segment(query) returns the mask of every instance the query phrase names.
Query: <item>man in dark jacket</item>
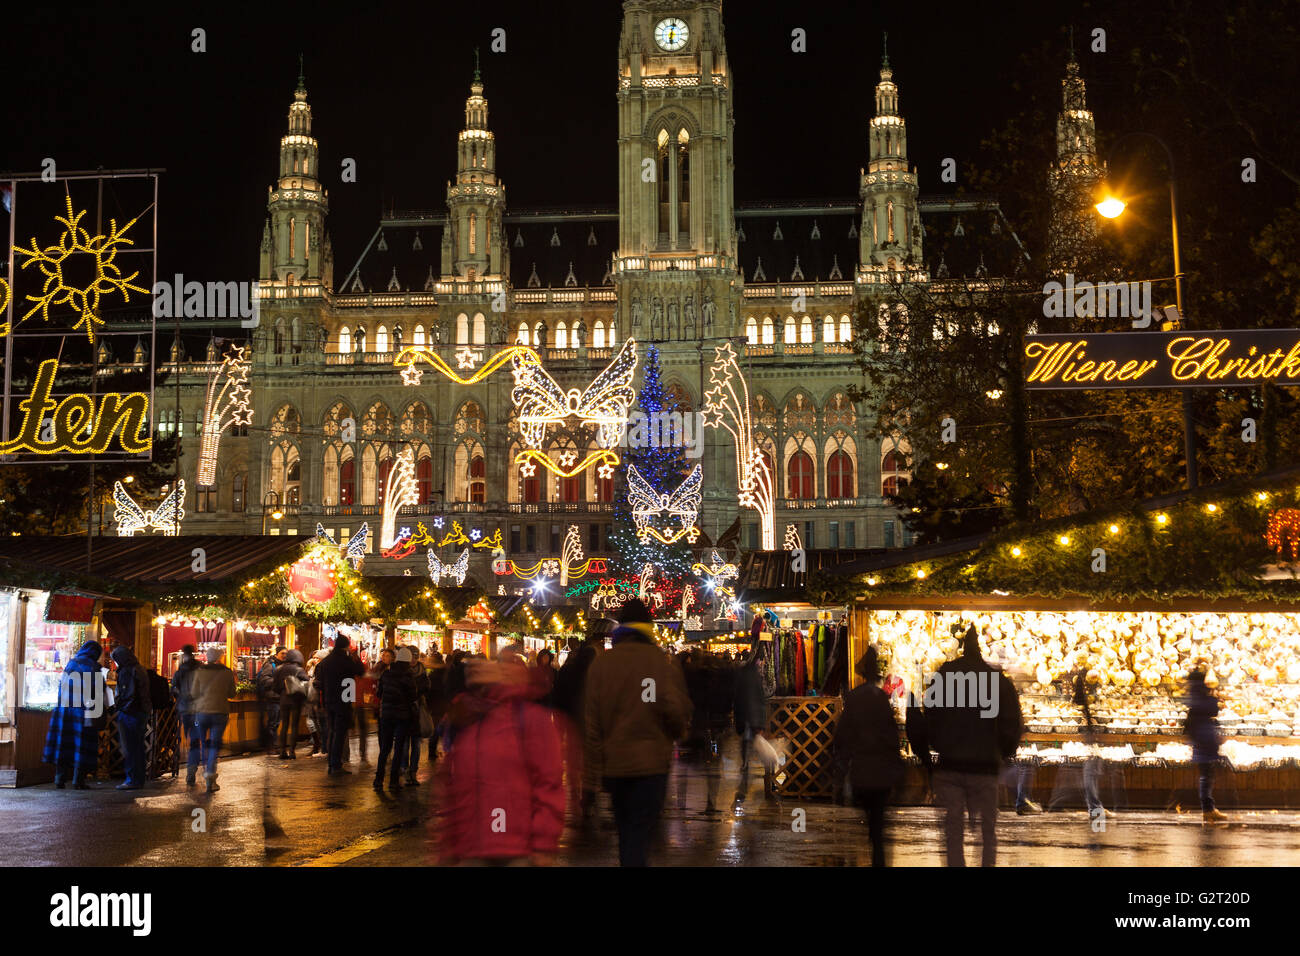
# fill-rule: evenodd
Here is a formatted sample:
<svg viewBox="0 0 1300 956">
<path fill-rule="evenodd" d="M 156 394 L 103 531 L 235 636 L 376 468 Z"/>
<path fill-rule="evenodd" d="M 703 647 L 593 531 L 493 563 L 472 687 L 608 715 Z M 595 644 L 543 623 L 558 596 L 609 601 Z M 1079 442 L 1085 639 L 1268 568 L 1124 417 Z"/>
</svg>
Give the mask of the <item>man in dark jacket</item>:
<svg viewBox="0 0 1300 956">
<path fill-rule="evenodd" d="M 119 645 L 109 654 L 117 669 L 115 695 L 118 731 L 124 760 L 125 781 L 115 788 L 121 790 L 143 789 L 147 776 L 145 738 L 148 721 L 152 708 L 149 676 L 130 648 L 124 645 Z"/>
<path fill-rule="evenodd" d="M 173 676 L 171 684 L 171 695 L 175 699 L 179 725 L 190 750 L 198 751 L 200 743 L 194 722 L 193 685 L 195 671 L 201 666 L 195 656 L 196 646 L 187 644 L 182 647 L 182 660 Z M 195 777 L 190 774 L 188 768 L 197 765 L 197 760 L 187 763 L 187 786 L 196 784 Z"/>
<path fill-rule="evenodd" d="M 585 736 L 585 685 L 589 669 L 613 624 L 609 619 L 596 619 L 590 626 L 585 640 L 576 650 L 572 650 L 556 676 L 553 697 L 554 707 L 564 718 L 561 723 L 562 739 L 566 762 L 566 775 L 570 804 L 574 807 L 581 807 L 584 819 L 589 821 L 594 813 L 600 780 L 584 770 L 583 752 Z"/>
<path fill-rule="evenodd" d="M 272 655 L 262 664 L 255 678 L 255 686 L 263 711 L 263 734 L 262 745 L 269 751 L 273 751 L 279 726 L 280 716 L 280 698 L 275 688 L 274 673 L 285 659 L 287 648 L 277 645 Z"/>
<path fill-rule="evenodd" d="M 315 669 L 315 681 L 327 720 L 328 776 L 351 773 L 342 768 L 343 753 L 347 744 L 353 707 L 358 695 L 357 681 L 364 673 L 363 665 L 349 654 L 350 640 L 344 635 L 339 635 L 331 651 Z"/>
<path fill-rule="evenodd" d="M 420 730 L 419 704 L 423 703 L 426 708 L 430 708 L 431 681 L 417 648 L 413 646 L 408 648 L 411 655 L 411 672 L 417 691 L 413 709 L 407 745 L 407 758 L 405 762 L 406 783 L 409 787 L 418 785 L 417 776 L 422 740 Z"/>
<path fill-rule="evenodd" d="M 278 694 L 279 726 L 279 759 L 296 759 L 296 746 L 302 711 L 306 701 L 306 673 L 304 667 L 304 657 L 300 651 L 294 649 L 286 651 L 284 662 L 274 670 L 273 691 Z M 290 738 L 286 751 L 286 735 Z"/>
<path fill-rule="evenodd" d="M 104 652 L 97 642 L 87 641 L 66 665 L 60 683 L 59 700 L 51 715 L 42 761 L 56 767 L 55 786 L 60 789 L 66 788 L 67 779 L 71 777 L 74 789 L 90 789 L 84 778 L 96 771 L 99 751 L 99 732 L 104 723 L 108 703 L 107 686 L 99 665 Z"/>
<path fill-rule="evenodd" d="M 680 667 L 653 641 L 654 627 L 649 611 L 639 599 L 631 599 L 620 610 L 613 648 L 597 656 L 588 673 L 585 692 L 586 758 L 592 773 L 602 776 L 610 792 L 619 836 L 619 854 L 621 866 L 646 866 L 649 844 L 662 810 L 675 741 L 685 733 L 693 710 Z"/>
<path fill-rule="evenodd" d="M 905 767 L 901 754 L 897 723 L 888 697 L 880 687 L 881 678 L 878 654 L 874 646 L 869 646 L 855 669 L 865 682 L 845 696 L 834 739 L 834 757 L 837 781 L 847 776 L 852 788 L 855 803 L 866 812 L 872 851 L 872 866 L 886 866 L 884 819 L 891 789 L 902 780 Z"/>
<path fill-rule="evenodd" d="M 396 650 L 396 659 L 379 677 L 376 690 L 379 703 L 379 757 L 373 785 L 375 790 L 382 790 L 385 767 L 392 752 L 392 760 L 389 790 L 401 790 L 400 775 L 406 764 L 412 721 L 417 712 L 418 689 L 411 667 L 411 651 L 404 646 Z"/>
<path fill-rule="evenodd" d="M 981 658 L 977 631 L 972 624 L 965 636 L 962 656 L 941 666 L 925 685 L 923 710 L 912 706 L 906 728 L 913 748 L 928 766 L 931 745 L 939 754 L 939 766 L 933 775 L 935 799 L 946 810 L 945 821 L 947 863 L 951 866 L 965 866 L 962 844 L 966 812 L 980 820 L 983 843 L 982 865 L 993 866 L 996 860 L 997 777 L 1004 762 L 1014 757 L 1023 730 L 1018 694 L 1009 678 Z"/>
</svg>

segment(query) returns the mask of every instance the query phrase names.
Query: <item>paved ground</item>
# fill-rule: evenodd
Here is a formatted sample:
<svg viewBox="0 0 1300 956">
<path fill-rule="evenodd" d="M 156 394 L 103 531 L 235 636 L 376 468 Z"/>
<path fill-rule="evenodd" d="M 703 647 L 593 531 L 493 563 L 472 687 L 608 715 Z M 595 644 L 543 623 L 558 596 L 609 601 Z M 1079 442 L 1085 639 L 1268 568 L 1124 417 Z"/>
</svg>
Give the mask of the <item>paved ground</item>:
<svg viewBox="0 0 1300 956">
<path fill-rule="evenodd" d="M 354 742 L 351 777 L 326 778 L 323 759 L 276 760 L 259 757 L 228 759 L 220 765 L 221 791 L 211 796 L 185 790 L 183 778 L 152 783 L 144 792 L 117 792 L 108 784 L 90 791 L 54 790 L 52 785 L 0 791 L 0 865 L 166 866 L 201 865 L 419 866 L 435 864 L 440 781 L 423 760 L 418 788 L 380 796 L 369 787 L 374 764 L 362 764 Z M 684 760 L 674 768 L 664 820 L 664 839 L 655 863 L 678 866 L 856 866 L 871 861 L 861 814 L 850 808 L 764 799 L 761 779 L 751 775 L 746 788 L 734 759 L 723 758 L 720 776 Z M 1105 833 L 1094 833 L 1085 811 L 1064 811 L 1029 817 L 999 815 L 999 864 L 1018 866 L 1294 866 L 1300 864 L 1300 812 L 1235 812 L 1229 828 L 1203 828 L 1198 813 L 1123 812 L 1108 821 Z M 938 812 L 930 807 L 890 810 L 891 864 L 935 867 L 944 862 Z M 616 839 L 607 804 L 590 824 L 566 826 L 558 862 L 569 865 L 616 865 Z M 707 812 L 709 785 L 716 787 L 718 810 Z M 968 836 L 968 861 L 977 863 L 978 851 Z M 804 811 L 805 831 L 795 830 L 796 811 Z"/>
</svg>

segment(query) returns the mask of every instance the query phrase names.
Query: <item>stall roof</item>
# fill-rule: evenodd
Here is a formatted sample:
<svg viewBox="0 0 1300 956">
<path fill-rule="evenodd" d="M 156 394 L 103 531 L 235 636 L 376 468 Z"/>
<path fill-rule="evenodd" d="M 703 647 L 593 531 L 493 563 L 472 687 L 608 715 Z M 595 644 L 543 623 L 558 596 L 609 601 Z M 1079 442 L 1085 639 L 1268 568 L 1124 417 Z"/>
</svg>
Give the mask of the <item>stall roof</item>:
<svg viewBox="0 0 1300 956">
<path fill-rule="evenodd" d="M 128 582 L 139 585 L 215 582 L 226 581 L 268 562 L 296 553 L 307 540 L 290 536 L 224 535 L 97 537 L 93 539 L 92 560 L 88 571 L 86 560 L 87 544 L 85 536 L 24 536 L 0 539 L 0 562 L 17 570 L 59 572 L 71 575 L 89 575 L 108 581 Z M 204 549 L 205 570 L 197 572 L 193 570 L 195 548 Z"/>
<path fill-rule="evenodd" d="M 813 603 L 806 591 L 808 572 L 820 572 L 844 564 L 886 554 L 885 549 L 806 549 L 807 572 L 795 572 L 793 568 L 792 553 L 788 551 L 757 551 L 748 553 L 742 564 L 738 581 L 738 598 L 745 603 Z"/>
</svg>

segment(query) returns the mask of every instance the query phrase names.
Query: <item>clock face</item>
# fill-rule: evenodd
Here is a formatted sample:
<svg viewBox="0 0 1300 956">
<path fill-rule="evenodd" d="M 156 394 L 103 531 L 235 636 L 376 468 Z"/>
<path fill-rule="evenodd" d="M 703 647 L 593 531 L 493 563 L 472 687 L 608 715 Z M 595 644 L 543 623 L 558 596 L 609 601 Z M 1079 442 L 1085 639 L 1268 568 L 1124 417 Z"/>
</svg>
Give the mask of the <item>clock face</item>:
<svg viewBox="0 0 1300 956">
<path fill-rule="evenodd" d="M 674 52 L 684 47 L 688 40 L 689 34 L 687 25 L 679 18 L 667 18 L 659 23 L 655 29 L 655 39 L 658 46 L 665 51 Z"/>
</svg>

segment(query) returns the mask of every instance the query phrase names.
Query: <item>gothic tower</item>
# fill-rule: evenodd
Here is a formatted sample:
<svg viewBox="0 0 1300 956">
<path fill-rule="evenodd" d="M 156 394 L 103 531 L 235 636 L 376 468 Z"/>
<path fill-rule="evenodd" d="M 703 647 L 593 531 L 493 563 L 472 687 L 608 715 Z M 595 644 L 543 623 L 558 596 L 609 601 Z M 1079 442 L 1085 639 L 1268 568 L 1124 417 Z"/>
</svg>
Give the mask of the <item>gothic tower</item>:
<svg viewBox="0 0 1300 956">
<path fill-rule="evenodd" d="M 300 74 L 289 113 L 288 132 L 281 138 L 279 180 L 276 186 L 268 188 L 268 218 L 262 238 L 259 275 L 262 285 L 307 286 L 306 294 L 318 295 L 332 284 L 332 250 L 324 226 L 328 208 L 327 192 L 318 179 L 318 142 L 311 134 L 311 112 L 300 61 Z"/>
<path fill-rule="evenodd" d="M 733 117 L 730 94 L 731 77 L 724 38 L 720 0 L 625 0 L 619 51 L 619 151 L 620 227 L 614 274 L 622 318 L 617 320 L 629 334 L 657 340 L 687 340 L 732 333 L 733 296 L 738 294 L 734 208 Z"/>
<path fill-rule="evenodd" d="M 449 182 L 447 187 L 448 227 L 443 233 L 441 270 L 444 281 L 498 279 L 508 272 L 508 248 L 502 226 L 502 218 L 505 208 L 505 186 L 498 180 L 495 169 L 495 138 L 488 126 L 488 105 L 477 64 L 465 110 L 465 127 L 458 135 L 457 172 L 454 184 Z"/>
<path fill-rule="evenodd" d="M 875 116 L 870 120 L 869 143 L 869 166 L 860 173 L 860 198 L 863 204 L 862 221 L 859 233 L 859 283 L 885 283 L 905 278 L 923 280 L 922 261 L 922 235 L 918 203 L 918 179 L 916 169 L 908 169 L 906 123 L 899 111 L 899 91 L 894 82 L 886 47 L 875 92 Z"/>
<path fill-rule="evenodd" d="M 1096 132 L 1093 114 L 1087 109 L 1085 84 L 1080 75 L 1071 44 L 1070 57 L 1062 83 L 1063 105 L 1057 121 L 1057 157 L 1047 176 L 1052 206 L 1052 216 L 1049 237 L 1049 262 L 1054 270 L 1069 271 L 1080 265 L 1097 235 L 1097 223 L 1093 205 L 1097 189 L 1105 174 L 1104 166 L 1099 162 L 1096 149 Z"/>
</svg>

